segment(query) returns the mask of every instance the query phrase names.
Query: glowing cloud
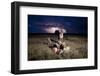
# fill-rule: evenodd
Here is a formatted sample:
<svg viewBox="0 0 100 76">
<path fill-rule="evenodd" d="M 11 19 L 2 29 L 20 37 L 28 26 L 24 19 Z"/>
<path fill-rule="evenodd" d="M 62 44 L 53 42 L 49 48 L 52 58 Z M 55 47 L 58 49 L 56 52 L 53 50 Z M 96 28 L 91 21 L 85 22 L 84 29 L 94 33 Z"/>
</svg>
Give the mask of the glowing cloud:
<svg viewBox="0 0 100 76">
<path fill-rule="evenodd" d="M 66 30 L 64 28 L 56 27 L 49 27 L 44 29 L 47 33 L 55 33 L 56 29 L 57 30 L 61 31 L 62 29 L 63 33 L 66 33 Z"/>
</svg>

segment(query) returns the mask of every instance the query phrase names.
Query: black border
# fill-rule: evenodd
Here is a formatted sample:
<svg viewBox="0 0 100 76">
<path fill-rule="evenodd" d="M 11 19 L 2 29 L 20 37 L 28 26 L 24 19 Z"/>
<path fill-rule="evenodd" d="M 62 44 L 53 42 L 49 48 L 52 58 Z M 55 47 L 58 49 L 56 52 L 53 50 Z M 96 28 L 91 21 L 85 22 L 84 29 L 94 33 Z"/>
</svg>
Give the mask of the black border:
<svg viewBox="0 0 100 76">
<path fill-rule="evenodd" d="M 56 4 L 40 3 L 23 2 L 12 2 L 11 5 L 11 73 L 15 74 L 19 74 L 34 73 L 38 73 L 51 72 L 66 71 L 81 70 L 97 69 L 97 64 L 98 66 L 97 61 L 97 7 L 95 6 L 89 6 L 73 5 L 68 5 Z M 58 8 L 67 9 L 65 8 L 70 9 L 77 9 L 90 10 L 94 10 L 95 14 L 94 24 L 95 26 L 94 31 L 95 29 L 95 35 L 94 40 L 95 44 L 94 45 L 95 49 L 93 50 L 95 50 L 94 57 L 95 62 L 93 63 L 96 65 L 92 66 L 86 66 L 74 67 L 70 67 L 54 68 L 42 69 L 28 70 L 29 69 L 25 70 L 21 70 L 19 69 L 20 67 L 20 63 L 19 65 L 20 61 L 19 53 L 20 49 L 19 51 L 20 45 L 20 38 L 19 40 L 20 36 L 19 38 L 20 34 L 20 29 L 19 31 L 20 27 L 19 29 L 20 24 L 19 26 L 20 20 L 20 13 L 19 15 L 20 10 L 19 10 L 21 6 L 37 7 L 52 8 Z"/>
</svg>

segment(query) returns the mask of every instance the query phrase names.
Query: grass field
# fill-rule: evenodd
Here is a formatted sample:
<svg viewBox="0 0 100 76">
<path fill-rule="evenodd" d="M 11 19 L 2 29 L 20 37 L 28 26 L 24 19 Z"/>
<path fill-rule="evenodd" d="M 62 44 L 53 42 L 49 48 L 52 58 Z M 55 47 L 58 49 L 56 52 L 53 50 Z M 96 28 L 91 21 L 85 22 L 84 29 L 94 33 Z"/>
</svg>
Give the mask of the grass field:
<svg viewBox="0 0 100 76">
<path fill-rule="evenodd" d="M 51 51 L 51 50 L 48 46 L 47 44 L 48 42 L 47 38 L 50 37 L 55 38 L 54 36 L 50 35 L 34 35 L 30 37 L 29 35 L 28 40 L 28 58 L 29 62 L 31 60 L 47 60 L 62 59 L 74 59 L 87 58 L 88 56 L 88 52 L 87 48 L 88 48 L 87 44 L 88 40 L 87 42 L 87 37 L 83 36 L 71 35 L 64 35 L 64 40 L 66 44 L 65 49 L 63 55 L 58 55 Z"/>
</svg>

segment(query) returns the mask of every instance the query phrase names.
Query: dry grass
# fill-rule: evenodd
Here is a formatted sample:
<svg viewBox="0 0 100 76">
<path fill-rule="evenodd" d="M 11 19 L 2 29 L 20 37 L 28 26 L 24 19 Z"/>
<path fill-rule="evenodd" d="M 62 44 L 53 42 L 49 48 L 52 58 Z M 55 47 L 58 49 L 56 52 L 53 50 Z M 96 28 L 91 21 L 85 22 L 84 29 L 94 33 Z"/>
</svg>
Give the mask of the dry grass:
<svg viewBox="0 0 100 76">
<path fill-rule="evenodd" d="M 77 36 L 64 36 L 64 38 L 66 45 L 64 53 L 62 55 L 58 55 L 54 54 L 54 52 L 48 47 L 47 42 L 48 44 L 47 37 L 48 39 L 49 35 L 38 35 L 34 36 L 34 35 L 31 37 L 29 37 L 28 42 L 28 60 L 46 60 L 61 59 L 72 59 L 87 58 L 88 57 L 87 42 L 87 37 Z M 52 37 L 54 38 L 53 35 Z"/>
</svg>

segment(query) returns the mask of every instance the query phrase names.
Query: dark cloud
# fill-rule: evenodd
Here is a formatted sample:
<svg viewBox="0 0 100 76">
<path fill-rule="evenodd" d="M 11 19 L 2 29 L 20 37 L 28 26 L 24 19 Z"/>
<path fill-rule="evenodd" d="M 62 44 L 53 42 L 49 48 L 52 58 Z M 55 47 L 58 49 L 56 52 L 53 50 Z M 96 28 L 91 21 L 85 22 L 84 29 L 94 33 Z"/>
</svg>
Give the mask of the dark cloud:
<svg viewBox="0 0 100 76">
<path fill-rule="evenodd" d="M 87 23 L 88 25 L 87 21 L 87 17 L 78 17 L 64 16 L 51 16 L 37 15 L 28 15 L 28 32 L 31 33 L 49 33 L 47 32 L 43 29 L 53 27 L 62 28 L 68 31 L 66 32 L 68 33 L 72 33 L 75 34 L 73 33 L 82 34 L 87 34 L 87 25 L 88 27 Z"/>
</svg>

